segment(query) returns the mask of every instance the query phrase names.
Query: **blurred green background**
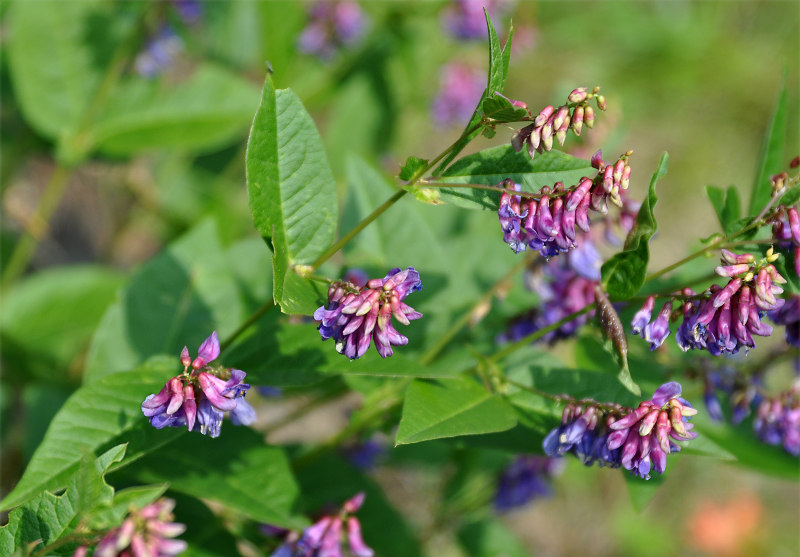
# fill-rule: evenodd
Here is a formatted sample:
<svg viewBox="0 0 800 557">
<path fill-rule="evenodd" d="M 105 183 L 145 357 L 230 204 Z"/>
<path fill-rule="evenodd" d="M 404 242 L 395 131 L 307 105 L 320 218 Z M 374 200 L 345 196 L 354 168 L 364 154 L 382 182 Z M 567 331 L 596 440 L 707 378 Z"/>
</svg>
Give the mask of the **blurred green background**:
<svg viewBox="0 0 800 557">
<path fill-rule="evenodd" d="M 244 146 L 268 61 L 276 86 L 295 90 L 318 123 L 344 197 L 346 161 L 358 155 L 394 176 L 407 156 L 431 157 L 453 142 L 464 123 L 443 126 L 432 119 L 431 106 L 439 91 L 444 65 L 456 62 L 485 72 L 487 49 L 484 40 L 458 40 L 441 29 L 447 2 L 362 2 L 367 20 L 363 37 L 324 60 L 297 49 L 310 5 L 299 2 L 200 2 L 201 16 L 187 23 L 171 3 L 110 3 L 105 18 L 82 29 L 49 13 L 50 2 L 36 2 L 36 11 L 18 6 L 22 1 L 1 3 L 0 108 L 3 267 L 26 230 L 38 239 L 29 274 L 79 262 L 105 265 L 96 286 L 108 293 L 87 306 L 76 292 L 69 335 L 25 327 L 11 320 L 9 307 L 24 297 L 20 292 L 3 303 L 3 492 L 16 481 L 53 414 L 78 382 L 90 335 L 125 275 L 206 215 L 219 220 L 225 242 L 253 236 L 244 183 Z M 587 157 L 601 146 L 610 158 L 633 148 L 631 195 L 640 200 L 662 151 L 670 152 L 670 173 L 659 183 L 658 234 L 651 246 L 653 269 L 677 260 L 699 239 L 718 230 L 702 187 L 736 185 L 747 200 L 766 128 L 782 84 L 787 84 L 789 113 L 786 162 L 800 152 L 800 5 L 796 2 L 549 2 L 503 3 L 494 15 L 503 37 L 512 18 L 517 38 L 505 94 L 535 109 L 560 102 L 573 87 L 601 85 L 610 109 L 597 117 L 595 129 L 567 142 L 568 151 Z M 584 468 L 572 459 L 555 484 L 555 494 L 503 519 L 534 555 L 799 555 L 800 492 L 797 484 L 695 456 L 671 465 L 669 483 L 641 512 L 631 501 L 621 473 Z M 423 532 L 432 522 L 431 493 L 441 472 L 388 468 L 375 472 L 392 499 Z M 156 78 L 137 77 L 135 61 L 167 25 L 173 30 L 172 58 Z M 64 167 L 80 162 L 68 174 L 48 228 L 36 220 L 36 208 L 58 162 Z M 437 555 L 459 555 L 450 538 L 433 532 L 429 540 Z M 62 77 L 73 86 L 42 97 L 40 83 Z M 471 151 L 508 141 L 513 130 L 500 129 L 493 140 L 477 139 Z M 48 76 L 46 64 L 55 57 L 67 59 L 67 76 Z M 90 121 L 70 121 L 71 106 L 90 103 Z M 170 113 L 192 113 L 192 126 L 167 127 Z M 82 95 L 107 81 L 103 98 Z M 41 311 L 34 292 L 25 301 L 30 312 Z"/>
</svg>

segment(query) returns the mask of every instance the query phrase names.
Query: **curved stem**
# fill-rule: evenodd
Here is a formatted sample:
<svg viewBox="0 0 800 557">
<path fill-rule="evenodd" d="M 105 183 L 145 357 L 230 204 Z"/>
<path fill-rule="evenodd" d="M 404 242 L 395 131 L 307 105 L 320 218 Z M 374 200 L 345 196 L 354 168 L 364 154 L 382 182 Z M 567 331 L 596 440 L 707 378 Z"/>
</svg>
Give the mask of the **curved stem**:
<svg viewBox="0 0 800 557">
<path fill-rule="evenodd" d="M 2 275 L 2 287 L 6 287 L 20 276 L 27 268 L 39 242 L 47 233 L 49 221 L 59 204 L 70 178 L 72 170 L 64 165 L 58 164 L 50 178 L 34 214 L 26 227 L 26 232 L 20 240 L 13 252 L 7 265 Z"/>
<path fill-rule="evenodd" d="M 274 307 L 274 302 L 271 298 L 261 306 L 242 323 L 230 336 L 220 343 L 220 350 L 223 351 L 229 347 L 239 336 L 251 326 L 261 317 Z"/>
</svg>

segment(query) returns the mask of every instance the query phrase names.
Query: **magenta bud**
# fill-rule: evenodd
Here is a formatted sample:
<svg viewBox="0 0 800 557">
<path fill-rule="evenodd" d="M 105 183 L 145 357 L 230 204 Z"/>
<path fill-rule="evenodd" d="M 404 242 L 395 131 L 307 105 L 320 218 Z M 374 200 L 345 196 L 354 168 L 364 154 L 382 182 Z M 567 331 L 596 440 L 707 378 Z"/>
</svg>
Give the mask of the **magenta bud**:
<svg viewBox="0 0 800 557">
<path fill-rule="evenodd" d="M 572 103 L 580 103 L 584 101 L 588 96 L 587 88 L 583 87 L 580 87 L 575 89 L 570 93 L 568 97 L 568 101 Z"/>
<path fill-rule="evenodd" d="M 570 125 L 573 132 L 576 136 L 580 136 L 582 129 L 584 117 L 584 106 L 578 106 L 574 110 Z"/>
<path fill-rule="evenodd" d="M 533 123 L 535 128 L 542 127 L 552 115 L 554 111 L 554 107 L 552 105 L 548 105 L 538 114 Z"/>
<path fill-rule="evenodd" d="M 741 274 L 747 273 L 750 269 L 750 265 L 745 263 L 737 264 L 725 266 L 719 266 L 715 267 L 715 273 L 720 276 L 730 278 L 734 277 Z"/>
<path fill-rule="evenodd" d="M 602 95 L 597 95 L 595 98 L 597 105 L 598 109 L 605 111 L 607 106 L 605 97 Z"/>
<path fill-rule="evenodd" d="M 798 211 L 793 207 L 790 207 L 787 211 L 788 220 L 790 229 L 792 234 L 792 239 L 795 245 L 800 246 L 800 215 L 798 215 Z"/>
<path fill-rule="evenodd" d="M 187 423 L 187 427 L 190 432 L 193 428 L 195 423 L 197 411 L 197 406 L 195 398 L 194 388 L 191 384 L 184 387 L 184 400 L 183 407 Z"/>
<path fill-rule="evenodd" d="M 602 150 L 598 150 L 591 158 L 591 166 L 599 170 L 601 170 L 606 166 L 602 158 Z"/>
<path fill-rule="evenodd" d="M 541 147 L 545 150 L 549 152 L 552 148 L 553 144 L 553 140 L 554 138 L 552 134 L 545 137 L 543 135 Z"/>
<path fill-rule="evenodd" d="M 742 284 L 741 278 L 734 278 L 713 297 L 713 307 L 718 308 L 725 304 L 740 288 Z"/>
<path fill-rule="evenodd" d="M 184 367 L 185 369 L 189 367 L 190 366 L 192 361 L 187 347 L 185 345 L 182 351 L 181 350 L 180 359 L 181 363 Z"/>
<path fill-rule="evenodd" d="M 721 253 L 723 261 L 732 264 L 737 264 L 752 263 L 756 260 L 753 255 L 748 253 L 742 254 L 737 254 L 728 250 L 723 248 L 721 249 Z"/>
<path fill-rule="evenodd" d="M 364 492 L 360 492 L 345 502 L 342 507 L 344 511 L 351 514 L 357 512 L 363 504 L 366 496 Z"/>
<path fill-rule="evenodd" d="M 559 145 L 563 146 L 566 138 L 567 132 L 566 130 L 562 130 L 560 129 L 555 133 L 555 137 L 559 144 Z"/>
<path fill-rule="evenodd" d="M 591 106 L 586 105 L 585 109 L 584 118 L 584 122 L 588 129 L 592 129 L 594 124 L 594 111 Z"/>
<path fill-rule="evenodd" d="M 628 189 L 629 185 L 631 170 L 630 166 L 626 164 L 623 171 L 620 186 L 623 189 Z"/>
<path fill-rule="evenodd" d="M 624 159 L 619 159 L 614 166 L 613 175 L 613 179 L 616 184 L 619 184 L 621 181 L 625 166 L 625 162 Z"/>
<path fill-rule="evenodd" d="M 558 109 L 554 117 L 552 125 L 554 130 L 558 131 L 562 129 L 562 127 L 565 123 L 569 124 L 569 110 L 567 106 L 563 106 Z"/>
</svg>

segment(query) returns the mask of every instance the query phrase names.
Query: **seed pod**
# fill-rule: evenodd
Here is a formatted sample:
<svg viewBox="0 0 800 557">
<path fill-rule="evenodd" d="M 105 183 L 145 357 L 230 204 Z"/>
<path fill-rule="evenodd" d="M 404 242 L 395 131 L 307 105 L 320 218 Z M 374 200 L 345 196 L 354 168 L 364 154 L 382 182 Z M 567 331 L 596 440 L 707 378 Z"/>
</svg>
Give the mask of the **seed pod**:
<svg viewBox="0 0 800 557">
<path fill-rule="evenodd" d="M 628 349 L 627 344 L 627 339 L 625 334 L 623 325 L 616 310 L 599 284 L 594 289 L 598 320 L 605 336 L 610 340 L 624 362 L 626 362 Z"/>
</svg>

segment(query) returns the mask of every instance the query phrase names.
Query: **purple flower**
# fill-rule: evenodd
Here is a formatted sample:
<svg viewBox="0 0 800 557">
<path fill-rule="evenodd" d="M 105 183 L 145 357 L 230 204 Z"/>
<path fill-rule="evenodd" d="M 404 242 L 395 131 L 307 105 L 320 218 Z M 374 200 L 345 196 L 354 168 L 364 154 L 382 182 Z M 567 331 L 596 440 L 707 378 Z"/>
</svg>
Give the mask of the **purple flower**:
<svg viewBox="0 0 800 557">
<path fill-rule="evenodd" d="M 177 34 L 170 28 L 165 25 L 155 36 L 148 40 L 144 49 L 137 56 L 134 63 L 134 67 L 137 73 L 144 77 L 153 78 L 163 73 L 173 65 L 176 57 L 184 50 L 184 46 L 183 42 Z"/>
<path fill-rule="evenodd" d="M 560 456 L 571 451 L 587 465 L 597 462 L 602 466 L 623 467 L 639 477 L 649 479 L 652 470 L 661 474 L 665 471 L 667 454 L 681 450 L 674 440 L 688 440 L 696 438 L 697 434 L 691 431 L 694 425 L 686 420 L 697 412 L 686 400 L 680 397 L 682 387 L 676 382 L 670 382 L 658 387 L 651 400 L 642 402 L 635 410 L 613 405 L 599 405 L 593 401 L 578 401 L 567 406 L 562 416 L 562 424 L 548 434 L 543 443 L 544 452 L 551 456 Z"/>
<path fill-rule="evenodd" d="M 227 369 L 209 365 L 219 356 L 220 348 L 216 330 L 200 346 L 197 357 L 192 360 L 186 347 L 182 350 L 180 358 L 184 368 L 183 373 L 170 379 L 159 393 L 149 395 L 142 404 L 142 411 L 155 428 L 186 426 L 191 432 L 196 428 L 203 434 L 218 438 L 225 411 L 231 412 L 232 421 L 237 425 L 248 425 L 254 422 L 256 417 L 254 409 L 242 399 L 251 386 L 243 382 L 247 373 L 236 369 Z"/>
<path fill-rule="evenodd" d="M 357 512 L 364 500 L 364 494 L 360 493 L 344 503 L 340 512 L 334 515 L 325 515 L 299 535 L 290 531 L 285 537 L 285 541 L 273 552 L 272 557 L 342 557 L 342 534 L 346 527 L 346 537 L 350 553 L 355 557 L 374 557 L 374 551 L 365 544 L 362 537 L 360 522 L 353 514 Z"/>
<path fill-rule="evenodd" d="M 188 25 L 194 24 L 200 21 L 203 16 L 203 7 L 201 2 L 197 0 L 172 0 L 172 5 L 182 21 Z"/>
<path fill-rule="evenodd" d="M 520 455 L 505 469 L 499 479 L 494 500 L 495 508 L 501 512 L 507 511 L 521 506 L 538 497 L 548 496 L 551 492 L 549 479 L 560 472 L 563 468 L 561 460 L 552 458 L 533 455 Z"/>
<path fill-rule="evenodd" d="M 763 399 L 759 405 L 753 424 L 756 435 L 762 442 L 772 445 L 782 445 L 787 452 L 794 456 L 800 456 L 800 399 L 796 388 L 775 397 Z"/>
<path fill-rule="evenodd" d="M 450 63 L 442 67 L 439 90 L 433 102 L 431 110 L 434 121 L 438 124 L 443 126 L 464 125 L 472 115 L 483 94 L 486 84 L 485 74 L 464 64 L 456 63 Z"/>
<path fill-rule="evenodd" d="M 662 345 L 670 333 L 669 326 L 669 319 L 672 309 L 672 302 L 668 300 L 665 304 L 659 314 L 653 322 L 647 324 L 644 329 L 643 338 L 650 343 L 650 351 L 654 350 Z"/>
<path fill-rule="evenodd" d="M 392 346 L 404 345 L 408 343 L 408 339 L 397 331 L 392 324 L 391 317 L 406 325 L 412 320 L 420 319 L 423 315 L 407 305 L 403 301 L 408 294 L 422 288 L 422 284 L 418 273 L 412 266 L 404 270 L 394 268 L 382 279 L 369 280 L 364 287 L 358 287 L 351 283 L 339 281 L 332 283 L 329 289 L 329 300 L 327 306 L 322 306 L 315 311 L 314 318 L 321 323 L 318 328 L 323 339 L 333 338 L 336 343 L 336 350 L 351 359 L 357 359 L 364 355 L 374 339 L 379 355 L 385 358 L 393 354 Z"/>
<path fill-rule="evenodd" d="M 646 300 L 642 308 L 635 314 L 631 323 L 631 328 L 634 335 L 643 335 L 646 325 L 650 322 L 655 300 L 654 296 L 649 296 Z"/>
<path fill-rule="evenodd" d="M 121 526 L 108 532 L 97 545 L 94 552 L 94 557 L 111 557 L 133 555 L 149 555 L 161 557 L 168 557 L 180 554 L 187 549 L 186 541 L 171 539 L 185 531 L 184 524 L 172 522 L 174 518 L 172 511 L 174 507 L 174 501 L 163 498 L 139 510 L 132 509 L 130 513 Z"/>
<path fill-rule="evenodd" d="M 768 316 L 774 323 L 785 326 L 785 334 L 787 343 L 795 347 L 800 348 L 800 295 L 794 294 L 787 298 L 783 306 L 776 310 L 768 312 Z"/>
<path fill-rule="evenodd" d="M 343 446 L 341 450 L 345 457 L 356 467 L 363 470 L 368 470 L 374 468 L 377 462 L 386 452 L 386 445 L 374 439 L 370 439 L 362 442 L 361 441 L 348 445 Z"/>
<path fill-rule="evenodd" d="M 328 60 L 334 57 L 340 48 L 351 45 L 360 39 L 365 32 L 367 20 L 358 3 L 353 1 L 343 0 L 341 1 L 322 1 L 314 3 L 309 10 L 309 21 L 306 27 L 302 31 L 298 40 L 298 47 L 301 52 L 318 56 L 321 60 Z"/>
</svg>

